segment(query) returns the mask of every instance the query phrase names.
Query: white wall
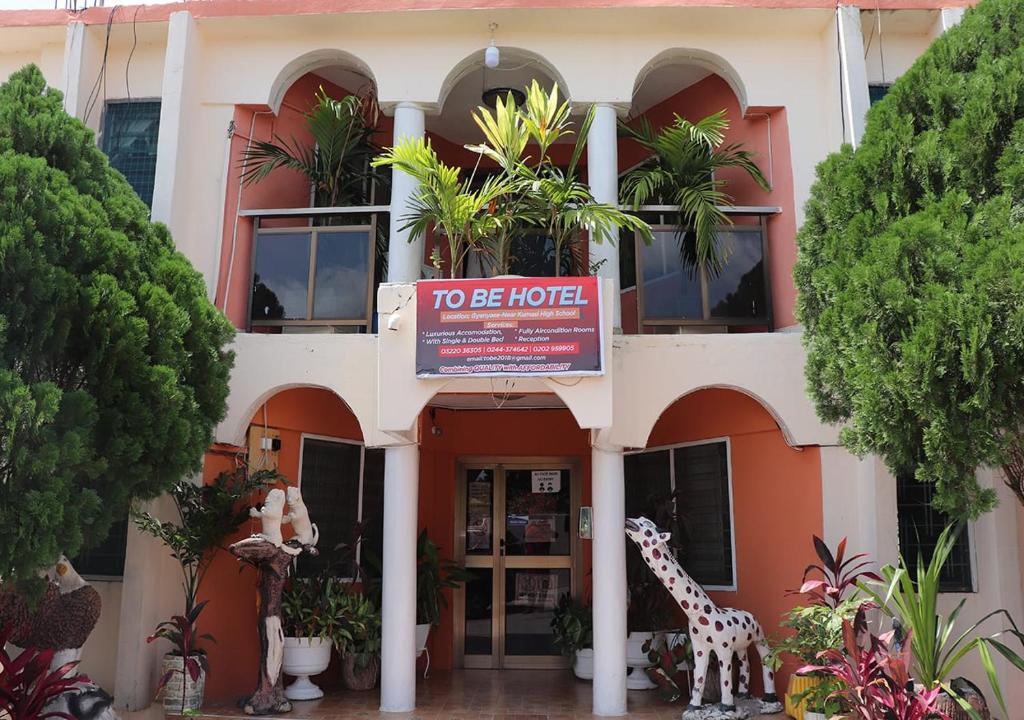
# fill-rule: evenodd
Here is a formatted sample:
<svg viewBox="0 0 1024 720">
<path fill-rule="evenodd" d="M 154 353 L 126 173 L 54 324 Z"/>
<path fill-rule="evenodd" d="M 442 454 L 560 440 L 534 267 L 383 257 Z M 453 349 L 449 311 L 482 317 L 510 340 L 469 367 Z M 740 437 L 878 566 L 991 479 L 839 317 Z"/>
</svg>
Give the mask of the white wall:
<svg viewBox="0 0 1024 720">
<path fill-rule="evenodd" d="M 79 670 L 89 676 L 91 680 L 113 695 L 115 689 L 116 663 L 120 621 L 122 588 L 124 584 L 119 580 L 89 580 L 90 584 L 101 595 L 102 605 L 100 618 L 84 647 Z"/>
</svg>

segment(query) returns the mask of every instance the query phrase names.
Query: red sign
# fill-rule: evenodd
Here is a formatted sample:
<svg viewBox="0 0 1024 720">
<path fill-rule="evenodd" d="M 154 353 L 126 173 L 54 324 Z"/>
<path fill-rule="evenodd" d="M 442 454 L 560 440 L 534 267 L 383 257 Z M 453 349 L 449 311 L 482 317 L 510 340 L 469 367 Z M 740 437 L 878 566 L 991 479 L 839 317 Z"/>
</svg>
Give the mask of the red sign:
<svg viewBox="0 0 1024 720">
<path fill-rule="evenodd" d="M 417 377 L 486 376 L 602 375 L 603 344 L 601 299 L 597 277 L 567 277 L 563 278 L 509 278 L 453 280 L 420 280 L 417 285 Z"/>
</svg>

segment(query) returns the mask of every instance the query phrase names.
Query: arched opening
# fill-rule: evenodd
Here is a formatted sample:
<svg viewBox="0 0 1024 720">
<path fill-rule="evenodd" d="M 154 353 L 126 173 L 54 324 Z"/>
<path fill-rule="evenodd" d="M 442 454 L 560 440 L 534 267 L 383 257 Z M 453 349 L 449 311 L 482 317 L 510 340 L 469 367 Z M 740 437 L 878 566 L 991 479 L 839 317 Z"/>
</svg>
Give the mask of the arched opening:
<svg viewBox="0 0 1024 720">
<path fill-rule="evenodd" d="M 787 593 L 800 584 L 804 568 L 815 559 L 811 535 L 821 536 L 823 526 L 821 465 L 818 448 L 790 448 L 772 414 L 752 397 L 736 390 L 715 388 L 696 391 L 676 400 L 659 416 L 645 448 L 627 454 L 625 464 L 627 515 L 659 513 L 658 523 L 672 527 L 680 563 L 719 605 L 750 611 L 770 636 L 778 632 L 780 616 L 796 603 Z M 787 665 L 777 675 L 776 686 L 781 689 L 795 666 Z M 755 685 L 761 673 L 754 671 Z"/>
<path fill-rule="evenodd" d="M 345 577 L 350 557 L 336 545 L 350 542 L 358 523 L 364 527 L 364 543 L 379 553 L 383 499 L 383 450 L 364 447 L 359 421 L 339 395 L 322 388 L 298 387 L 281 390 L 266 398 L 253 413 L 243 446 L 215 445 L 206 453 L 203 476 L 208 483 L 220 473 L 246 462 L 251 470 L 276 468 L 288 485 L 300 486 L 312 520 L 319 528 L 318 558 L 301 558 L 298 573 L 314 573 L 336 563 L 338 577 Z M 224 552 L 217 552 L 199 594 L 210 601 L 203 614 L 203 623 L 216 637 L 217 643 L 207 645 L 211 665 L 218 670 L 207 678 L 206 697 L 213 701 L 233 701 L 250 689 L 260 657 L 256 629 L 257 609 L 254 600 L 255 572 Z M 333 668 L 317 683 L 326 689 L 341 689 L 340 675 Z M 252 519 L 243 524 L 240 537 L 261 531 L 259 519 Z M 261 452 L 261 438 L 266 438 L 271 452 Z M 286 537 L 292 532 L 286 524 L 283 528 Z"/>
<path fill-rule="evenodd" d="M 386 183 L 376 180 L 368 165 L 376 148 L 391 142 L 391 121 L 377 109 L 375 76 L 364 62 L 343 50 L 325 49 L 304 54 L 283 67 L 271 85 L 266 105 L 236 105 L 229 154 L 224 224 L 216 302 L 237 327 L 256 332 L 368 332 L 373 328 L 373 290 L 383 273 L 387 221 L 379 222 L 374 214 L 324 214 L 315 208 L 384 205 L 389 201 Z M 308 117 L 321 105 L 320 96 L 339 101 L 354 95 L 360 101 L 350 135 L 362 139 L 334 157 L 346 158 L 327 168 L 322 139 L 341 123 L 322 123 L 318 140 Z M 294 210 L 310 208 L 310 214 L 264 213 L 268 210 Z M 254 171 L 277 157 L 279 162 L 268 173 Z M 349 114 L 345 107 L 333 114 L 345 121 Z M 320 112 L 321 117 L 331 118 L 332 112 Z M 272 145 L 283 152 L 267 151 Z M 284 160 L 286 154 L 298 161 Z"/>
<path fill-rule="evenodd" d="M 718 273 L 696 266 L 692 259 L 693 233 L 679 234 L 679 215 L 672 211 L 676 186 L 701 179 L 682 177 L 643 202 L 666 209 L 644 215 L 656 229 L 653 245 L 623 244 L 621 256 L 624 330 L 648 333 L 764 331 L 792 324 L 790 265 L 781 264 L 776 256 L 790 257 L 795 229 L 785 110 L 781 107 L 748 107 L 744 83 L 728 61 L 702 50 L 675 49 L 662 52 L 645 65 L 637 76 L 627 123 L 639 132 L 647 123 L 656 134 L 673 126 L 678 117 L 694 123 L 722 111 L 728 123 L 722 147 L 749 152 L 771 190 L 765 190 L 741 167 L 720 167 L 713 172 L 732 206 L 716 234 L 718 254 L 726 260 Z M 654 152 L 630 137 L 619 142 L 620 186 L 628 189 L 631 170 L 645 167 Z"/>
</svg>

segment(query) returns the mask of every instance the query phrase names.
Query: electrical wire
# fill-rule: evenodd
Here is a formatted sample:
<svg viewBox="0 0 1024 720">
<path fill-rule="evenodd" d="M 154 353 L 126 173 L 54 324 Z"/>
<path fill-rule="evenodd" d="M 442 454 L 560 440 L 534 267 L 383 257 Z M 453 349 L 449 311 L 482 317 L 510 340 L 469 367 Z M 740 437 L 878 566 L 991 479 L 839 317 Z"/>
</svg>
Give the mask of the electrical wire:
<svg viewBox="0 0 1024 720">
<path fill-rule="evenodd" d="M 105 105 L 106 101 L 106 74 L 113 20 L 120 6 L 114 6 L 108 16 L 103 53 L 101 64 L 96 81 L 86 103 L 84 115 L 82 120 L 87 124 L 94 108 L 100 97 L 100 90 L 101 86 Z"/>
<path fill-rule="evenodd" d="M 132 59 L 137 46 L 137 17 L 143 5 L 138 5 L 132 19 L 132 27 L 133 39 L 132 46 L 127 59 L 125 69 L 125 84 L 126 96 L 129 103 L 131 102 L 131 94 L 129 84 L 129 72 Z"/>
</svg>

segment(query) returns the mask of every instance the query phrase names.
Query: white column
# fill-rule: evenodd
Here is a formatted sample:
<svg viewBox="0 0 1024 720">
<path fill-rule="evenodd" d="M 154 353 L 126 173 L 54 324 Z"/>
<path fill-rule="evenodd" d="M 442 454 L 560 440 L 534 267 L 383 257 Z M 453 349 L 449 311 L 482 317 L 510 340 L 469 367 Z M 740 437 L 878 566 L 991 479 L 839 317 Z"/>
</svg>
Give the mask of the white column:
<svg viewBox="0 0 1024 720">
<path fill-rule="evenodd" d="M 63 61 L 61 72 L 61 88 L 64 94 L 64 108 L 67 113 L 83 121 L 95 131 L 99 131 L 99 124 L 103 109 L 103 97 L 93 98 L 91 111 L 86 118 L 86 114 L 89 97 L 99 69 L 102 52 L 96 33 L 90 32 L 88 26 L 80 21 L 73 21 L 67 25 L 65 39 Z"/>
<path fill-rule="evenodd" d="M 594 675 L 593 684 L 593 713 L 600 716 L 621 716 L 626 714 L 626 666 L 627 598 L 626 559 L 624 528 L 625 512 L 624 459 L 622 448 L 603 448 L 595 445 L 592 449 L 592 492 L 593 514 L 592 567 Z"/>
<path fill-rule="evenodd" d="M 424 240 L 422 236 L 410 239 L 410 231 L 400 229 L 405 223 L 403 219 L 408 211 L 408 204 L 418 186 L 417 181 L 400 170 L 394 169 L 392 175 L 388 264 L 388 282 L 413 282 L 420 279 L 422 270 L 424 253 Z M 423 108 L 413 103 L 399 103 L 394 110 L 393 141 L 396 145 L 404 139 L 417 139 L 425 136 L 425 114 Z"/>
<path fill-rule="evenodd" d="M 943 33 L 960 23 L 963 18 L 965 11 L 965 7 L 952 7 L 950 8 L 942 8 L 940 11 L 938 30 Z"/>
<path fill-rule="evenodd" d="M 863 137 L 866 114 L 870 106 L 866 65 L 859 7 L 851 5 L 838 5 L 836 12 L 839 40 L 844 140 L 856 148 Z"/>
<path fill-rule="evenodd" d="M 409 712 L 415 709 L 416 689 L 416 651 L 415 644 L 416 606 L 416 557 L 419 463 L 418 444 L 385 448 L 383 527 L 381 690 L 381 712 Z"/>
<path fill-rule="evenodd" d="M 181 209 L 175 207 L 176 194 L 181 192 L 190 180 L 182 173 L 185 156 L 181 142 L 187 126 L 191 91 L 197 70 L 197 56 L 195 23 L 189 11 L 179 11 L 171 14 L 168 23 L 167 45 L 163 73 L 160 121 L 151 216 L 153 220 L 166 224 L 182 250 L 181 244 L 185 239 L 176 232 L 185 219 Z M 213 284 L 207 276 L 207 287 Z M 190 257 L 194 264 L 198 258 Z M 206 264 L 195 263 L 201 268 Z"/>
<path fill-rule="evenodd" d="M 597 202 L 613 205 L 618 205 L 617 112 L 614 106 L 600 103 L 596 105 L 594 119 L 589 132 L 587 144 L 588 180 L 591 191 Z M 622 328 L 621 315 L 618 238 L 598 243 L 591 239 L 589 250 L 591 264 L 601 262 L 597 275 L 614 281 L 613 327 L 618 331 Z"/>
</svg>

